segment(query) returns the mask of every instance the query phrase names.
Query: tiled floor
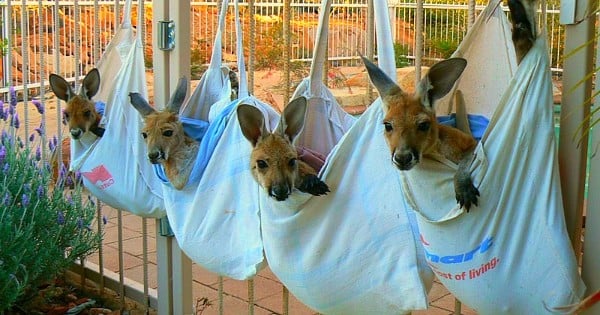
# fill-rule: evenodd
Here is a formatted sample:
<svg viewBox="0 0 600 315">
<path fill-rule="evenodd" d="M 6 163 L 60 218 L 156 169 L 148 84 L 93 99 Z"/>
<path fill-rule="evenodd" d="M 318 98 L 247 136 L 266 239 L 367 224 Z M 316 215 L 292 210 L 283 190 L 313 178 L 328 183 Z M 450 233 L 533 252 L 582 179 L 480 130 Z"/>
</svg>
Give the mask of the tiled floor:
<svg viewBox="0 0 600 315">
<path fill-rule="evenodd" d="M 123 211 L 122 217 L 123 227 L 122 231 L 123 245 L 124 277 L 143 283 L 143 273 L 142 218 Z M 254 279 L 253 291 L 255 304 L 253 312 L 258 315 L 283 314 L 283 287 L 274 275 L 267 268 L 261 271 Z M 210 315 L 219 313 L 218 302 L 218 293 L 219 281 L 218 276 L 205 270 L 194 264 L 192 269 L 193 277 L 193 291 L 194 301 L 206 298 L 210 304 L 201 312 L 196 314 Z M 102 210 L 108 221 L 104 228 L 103 252 L 104 256 L 104 267 L 114 272 L 119 272 L 118 253 L 118 236 L 117 211 L 105 206 Z M 229 279 L 224 279 L 223 284 L 224 295 L 223 304 L 224 314 L 248 314 L 248 282 Z M 436 280 L 429 294 L 430 306 L 428 310 L 412 312 L 416 315 L 431 315 L 452 314 L 456 299 Z M 147 219 L 147 226 L 148 236 L 147 240 L 148 252 L 148 281 L 151 288 L 157 288 L 155 220 Z M 289 294 L 288 310 L 290 315 L 300 315 L 317 314 Z M 462 314 L 477 314 L 472 310 L 462 305 Z M 88 259 L 94 263 L 98 264 L 98 255 L 93 255 Z"/>
</svg>

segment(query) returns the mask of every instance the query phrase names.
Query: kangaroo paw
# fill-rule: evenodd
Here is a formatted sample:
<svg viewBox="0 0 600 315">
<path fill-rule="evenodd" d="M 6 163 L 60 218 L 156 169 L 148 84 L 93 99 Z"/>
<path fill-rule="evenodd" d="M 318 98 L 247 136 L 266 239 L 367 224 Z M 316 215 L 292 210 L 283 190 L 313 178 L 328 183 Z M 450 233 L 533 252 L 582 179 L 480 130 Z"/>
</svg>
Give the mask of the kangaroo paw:
<svg viewBox="0 0 600 315">
<path fill-rule="evenodd" d="M 105 131 L 105 128 L 97 127 L 93 128 L 91 128 L 90 131 L 95 135 L 99 137 L 102 137 Z"/>
<path fill-rule="evenodd" d="M 519 64 L 524 57 L 533 45 L 536 36 L 535 23 L 535 10 L 536 0 L 509 0 L 508 4 L 511 14 L 512 26 L 512 38 L 517 55 L 517 59 Z"/>
<path fill-rule="evenodd" d="M 325 195 L 330 191 L 326 183 L 325 183 L 318 178 L 318 176 L 312 174 L 308 174 L 302 177 L 300 185 L 297 188 L 302 192 L 309 193 L 316 196 Z"/>
<path fill-rule="evenodd" d="M 456 199 L 460 206 L 465 208 L 468 213 L 472 205 L 478 206 L 478 197 L 480 194 L 477 188 L 473 184 L 472 180 L 469 178 L 463 179 L 459 181 L 455 182 L 455 191 Z"/>
</svg>

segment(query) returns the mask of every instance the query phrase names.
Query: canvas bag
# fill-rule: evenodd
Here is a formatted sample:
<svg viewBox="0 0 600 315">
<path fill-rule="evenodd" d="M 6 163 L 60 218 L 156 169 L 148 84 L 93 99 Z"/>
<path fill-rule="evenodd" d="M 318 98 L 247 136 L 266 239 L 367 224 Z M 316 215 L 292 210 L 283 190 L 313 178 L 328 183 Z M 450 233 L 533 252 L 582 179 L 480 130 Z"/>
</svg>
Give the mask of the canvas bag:
<svg viewBox="0 0 600 315">
<path fill-rule="evenodd" d="M 399 177 L 393 175 L 396 171 L 389 159 L 383 133 L 381 101 L 377 99 L 341 138 L 328 156 L 326 164 L 320 175 L 332 190 L 328 195 L 315 197 L 295 191 L 286 201 L 280 202 L 268 197 L 265 192 L 261 192 L 261 224 L 265 253 L 270 268 L 295 297 L 311 308 L 323 314 L 402 314 L 427 307 L 427 292 L 431 286 L 434 275 L 426 264 L 423 250 L 419 243 L 415 214 L 404 207 Z M 375 1 L 380 66 L 392 77 L 396 75 L 388 12 L 382 1 Z M 327 24 L 323 12 L 328 13 L 329 0 L 321 10 L 320 34 L 326 34 Z M 321 119 L 323 124 L 332 124 L 327 110 L 306 119 Z M 327 138 L 315 134 L 303 143 L 309 147 L 317 142 Z"/>
<path fill-rule="evenodd" d="M 94 99 L 105 102 L 106 106 L 102 122 L 106 129 L 103 137 L 99 138 L 88 132 L 79 140 L 71 140 L 71 170 L 81 172 L 85 187 L 100 200 L 112 207 L 128 211 L 143 217 L 161 217 L 165 215 L 161 184 L 154 176 L 152 167 L 145 157 L 146 147 L 140 135 L 142 124 L 141 118 L 137 112 L 129 103 L 128 93 L 137 92 L 147 99 L 147 92 L 143 51 L 139 35 L 135 35 L 130 21 L 131 11 L 131 0 L 127 0 L 125 5 L 123 22 L 108 46 L 98 65 L 101 78 L 100 90 Z"/>
<path fill-rule="evenodd" d="M 213 156 L 207 159 L 199 153 L 198 160 L 206 160 L 206 166 L 198 169 L 202 174 L 192 174 L 192 181 L 181 190 L 177 190 L 168 185 L 163 185 L 166 208 L 171 228 L 180 247 L 193 261 L 209 271 L 238 280 L 249 279 L 265 266 L 260 226 L 258 201 L 259 187 L 250 173 L 250 158 L 251 150 L 239 127 L 235 109 L 239 103 L 248 103 L 261 109 L 271 127 L 278 121 L 279 115 L 268 105 L 248 94 L 247 83 L 242 47 L 241 25 L 236 2 L 236 22 L 238 67 L 240 74 L 239 98 L 235 101 L 219 102 L 215 104 L 203 103 L 200 107 L 211 106 L 208 110 L 202 111 L 215 118 L 212 124 L 220 122 L 221 133 L 214 137 L 207 135 L 201 141 L 211 141 L 214 145 L 213 150 L 204 153 Z M 229 1 L 224 1 L 223 6 L 227 6 Z"/>
<path fill-rule="evenodd" d="M 475 157 L 470 166 L 471 173 L 481 194 L 478 205 L 465 214 L 454 198 L 453 176 L 457 166 L 448 161 L 425 159 L 411 171 L 398 173 L 402 183 L 406 206 L 416 210 L 421 238 L 429 264 L 445 287 L 461 301 L 481 314 L 553 314 L 547 309 L 576 302 L 582 297 L 585 287 L 579 276 L 576 261 L 565 227 L 559 178 L 554 130 L 550 72 L 545 37 L 540 36 L 502 92 L 487 128 L 475 151 Z M 504 14 L 491 3 L 458 49 L 468 60 L 467 70 L 474 64 L 491 60 L 507 65 L 507 60 L 486 54 L 489 50 L 479 50 L 485 42 L 492 50 L 503 51 L 501 47 L 513 45 L 508 36 L 497 42 L 489 43 L 495 29 L 489 25 L 509 25 Z M 489 71 L 484 68 L 463 77 L 456 88 L 467 91 L 461 87 L 465 82 L 491 76 Z M 468 105 L 485 101 L 474 97 L 465 99 Z"/>
<path fill-rule="evenodd" d="M 302 96 L 306 97 L 308 103 L 304 128 L 296 138 L 295 144 L 299 146 L 308 148 L 321 154 L 327 156 L 332 149 L 355 122 L 356 118 L 345 112 L 339 105 L 335 97 L 323 82 L 323 71 L 326 61 L 328 29 L 329 21 L 328 15 L 320 15 L 316 37 L 317 41 L 314 50 L 309 77 L 304 78 L 297 87 L 291 98 L 292 99 Z M 322 2 L 321 12 L 330 12 L 330 0 Z M 319 142 L 314 140 L 319 138 Z"/>
<path fill-rule="evenodd" d="M 230 104 L 231 87 L 229 75 L 230 69 L 222 64 L 222 59 L 223 55 L 222 50 L 222 37 L 228 5 L 228 1 L 224 1 L 220 11 L 218 24 L 213 46 L 211 58 L 208 68 L 201 77 L 199 83 L 190 97 L 180 110 L 180 117 L 203 120 L 201 121 L 212 122 L 214 117 L 209 116 L 210 110 L 215 103 L 225 103 L 225 105 Z"/>
</svg>

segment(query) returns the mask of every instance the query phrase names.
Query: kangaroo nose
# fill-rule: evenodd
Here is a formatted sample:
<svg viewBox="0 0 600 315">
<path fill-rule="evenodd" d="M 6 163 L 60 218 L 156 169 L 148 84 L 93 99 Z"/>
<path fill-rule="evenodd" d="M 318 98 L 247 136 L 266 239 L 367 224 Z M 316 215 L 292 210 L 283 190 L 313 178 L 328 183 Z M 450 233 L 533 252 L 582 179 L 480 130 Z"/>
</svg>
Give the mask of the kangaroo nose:
<svg viewBox="0 0 600 315">
<path fill-rule="evenodd" d="M 75 139 L 79 139 L 80 138 L 82 134 L 82 130 L 79 128 L 74 128 L 70 130 L 70 132 L 71 136 Z"/>
<path fill-rule="evenodd" d="M 412 153 L 408 152 L 409 153 L 398 154 L 400 153 L 395 153 L 392 158 L 394 164 L 401 170 L 408 170 L 417 163 L 413 163 L 414 157 Z"/>
<path fill-rule="evenodd" d="M 149 153 L 148 152 L 148 157 L 150 161 L 150 162 L 156 164 L 158 160 L 161 155 L 159 151 L 154 151 Z"/>
<path fill-rule="evenodd" d="M 270 195 L 276 199 L 277 201 L 281 201 L 286 200 L 290 193 L 291 193 L 290 188 L 286 185 L 276 185 L 271 188 Z"/>
</svg>

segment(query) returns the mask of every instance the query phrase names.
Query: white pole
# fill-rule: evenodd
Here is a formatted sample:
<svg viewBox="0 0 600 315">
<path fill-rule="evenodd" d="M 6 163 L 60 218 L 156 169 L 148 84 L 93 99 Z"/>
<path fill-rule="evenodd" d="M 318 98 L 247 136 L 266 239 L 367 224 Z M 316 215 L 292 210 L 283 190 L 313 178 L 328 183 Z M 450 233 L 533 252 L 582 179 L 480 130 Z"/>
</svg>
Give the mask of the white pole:
<svg viewBox="0 0 600 315">
<path fill-rule="evenodd" d="M 156 248 L 157 254 L 158 310 L 158 314 L 174 314 L 174 304 L 172 279 L 173 263 L 172 259 L 173 245 L 173 238 L 161 235 L 161 221 L 168 219 L 165 217 L 156 221 Z M 153 58 L 154 93 L 152 102 L 154 103 L 157 109 L 163 109 L 169 98 L 170 85 L 167 79 L 169 74 L 169 53 L 159 49 L 159 36 L 158 32 L 152 32 Z M 169 0 L 152 0 L 152 24 L 154 29 L 158 29 L 159 21 L 168 21 L 169 17 Z"/>
<path fill-rule="evenodd" d="M 595 19 L 585 17 L 587 5 L 592 3 L 588 0 L 576 0 L 576 9 L 573 16 L 561 15 L 561 23 L 565 24 L 565 53 L 563 81 L 559 143 L 559 164 L 566 224 L 576 255 L 581 254 L 581 243 L 582 221 L 588 143 L 587 138 L 578 143 L 577 129 L 581 126 L 584 130 L 588 130 L 588 124 L 584 123 L 584 119 L 590 112 L 589 100 L 592 90 L 592 78 L 581 81 L 588 73 L 592 73 L 593 69 L 592 59 L 594 46 L 590 42 L 593 38 Z M 567 2 L 572 2 L 572 0 L 562 0 L 563 6 Z M 583 49 L 577 49 L 583 45 Z"/>
<path fill-rule="evenodd" d="M 600 242 L 596 241 L 600 239 L 600 194 L 592 192 L 600 191 L 600 155 L 596 154 L 592 156 L 590 163 L 588 190 L 588 199 L 586 213 L 586 224 L 584 248 L 582 267 L 582 273 L 583 279 L 587 286 L 588 294 L 596 291 L 600 289 Z M 600 128 L 597 127 L 593 129 L 592 140 L 592 148 L 597 148 L 600 143 Z M 596 49 L 596 70 L 600 65 L 600 42 L 598 42 Z M 597 305 L 584 314 L 600 314 L 600 305 L 598 302 Z M 596 91 L 600 91 L 600 76 L 596 75 L 596 82 L 595 87 Z M 600 97 L 596 97 L 593 109 L 600 109 Z M 600 115 L 596 114 L 593 119 L 600 119 Z M 600 27 L 596 32 L 600 35 Z"/>
<path fill-rule="evenodd" d="M 171 1 L 168 8 L 168 19 L 174 21 L 175 27 L 175 46 L 173 50 L 166 53 L 168 56 L 169 71 L 168 75 L 164 77 L 169 81 L 169 97 L 174 92 L 180 78 L 184 76 L 188 79 L 188 97 L 190 94 L 190 88 L 189 84 L 190 80 L 191 48 L 190 30 L 191 24 L 191 6 L 190 1 L 178 0 L 180 1 Z M 192 262 L 177 244 L 175 238 L 171 238 L 172 246 L 173 270 L 173 310 L 174 314 L 192 314 L 192 309 L 193 305 L 192 298 Z M 155 75 L 155 78 L 160 78 Z"/>
</svg>

